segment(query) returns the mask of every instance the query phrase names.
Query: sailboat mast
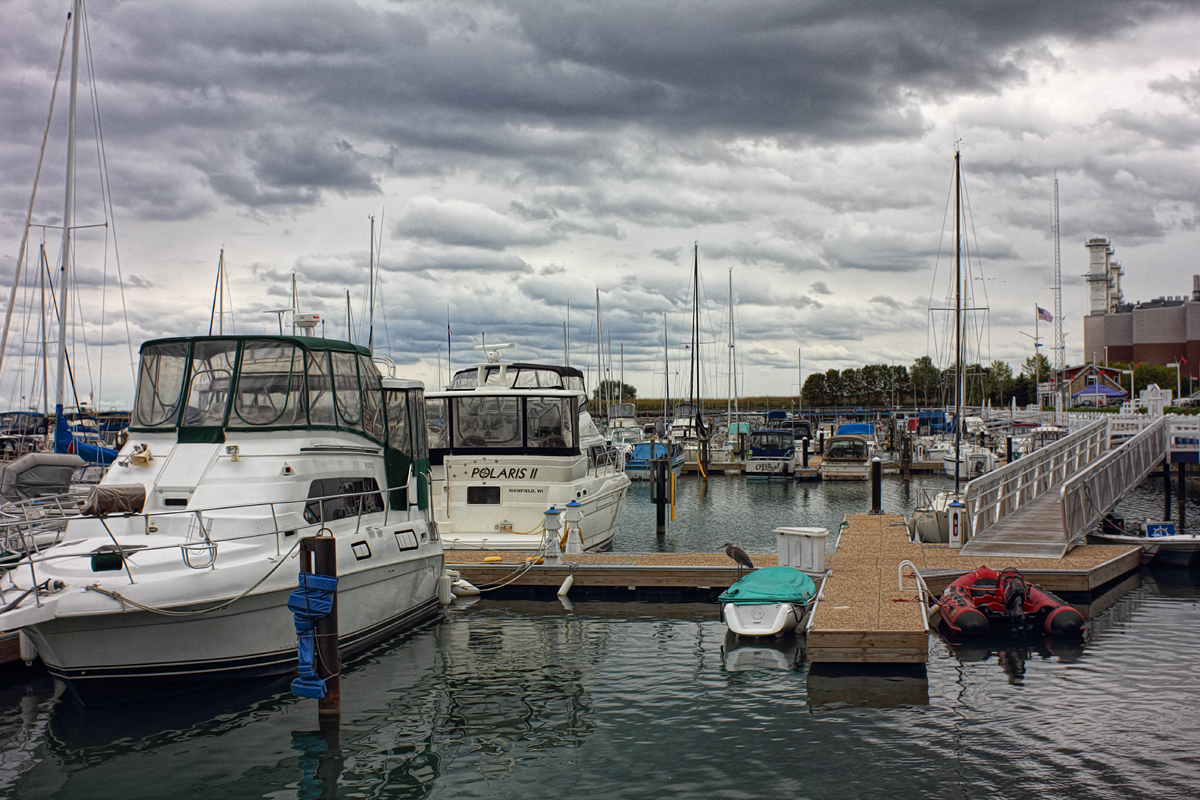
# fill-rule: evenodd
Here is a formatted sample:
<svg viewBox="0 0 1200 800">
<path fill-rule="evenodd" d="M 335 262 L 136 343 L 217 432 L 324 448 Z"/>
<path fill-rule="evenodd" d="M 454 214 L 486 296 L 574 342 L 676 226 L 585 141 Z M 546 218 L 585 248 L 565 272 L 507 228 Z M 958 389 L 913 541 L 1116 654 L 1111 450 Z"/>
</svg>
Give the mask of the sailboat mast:
<svg viewBox="0 0 1200 800">
<path fill-rule="evenodd" d="M 955 157 L 955 231 L 956 239 L 955 262 L 955 351 L 956 355 L 955 382 L 955 478 L 954 490 L 956 497 L 960 490 L 960 477 L 962 425 L 962 367 L 961 316 L 962 312 L 961 291 L 961 176 L 960 153 L 956 148 Z"/>
<path fill-rule="evenodd" d="M 698 308 L 698 242 L 694 247 L 693 297 L 693 312 L 692 317 L 689 368 L 689 403 L 695 404 L 697 397 L 696 354 L 697 343 L 696 328 L 696 320 Z M 697 417 L 699 412 L 697 407 Z"/>
<path fill-rule="evenodd" d="M 664 312 L 664 396 L 663 419 L 665 424 L 669 418 L 668 416 L 669 410 L 669 384 L 670 380 L 669 365 L 669 344 L 666 313 Z"/>
<path fill-rule="evenodd" d="M 729 298 L 728 302 L 729 310 L 729 375 L 727 381 L 727 424 L 732 425 L 733 374 L 735 366 L 734 355 L 734 332 L 733 309 L 732 278 L 732 268 L 729 271 Z"/>
<path fill-rule="evenodd" d="M 374 259 L 375 249 L 375 217 L 370 214 L 370 243 L 369 266 L 369 317 L 368 340 L 368 350 L 373 354 L 373 319 L 375 299 Z"/>
<path fill-rule="evenodd" d="M 75 181 L 75 162 L 77 105 L 80 41 L 81 11 L 82 0 L 75 0 L 72 13 L 72 54 L 69 102 L 66 172 L 60 283 L 59 324 L 59 349 L 57 367 L 56 407 L 61 409 L 64 403 L 66 374 L 66 330 L 68 311 L 68 274 L 71 251 Z"/>
</svg>

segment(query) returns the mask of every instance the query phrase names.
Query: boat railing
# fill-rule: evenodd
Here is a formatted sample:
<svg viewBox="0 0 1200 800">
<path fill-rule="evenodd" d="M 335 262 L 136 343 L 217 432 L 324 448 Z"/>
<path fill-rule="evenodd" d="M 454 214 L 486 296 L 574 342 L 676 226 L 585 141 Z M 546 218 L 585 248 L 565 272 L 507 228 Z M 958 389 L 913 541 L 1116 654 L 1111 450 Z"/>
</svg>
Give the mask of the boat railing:
<svg viewBox="0 0 1200 800">
<path fill-rule="evenodd" d="M 1083 541 L 1088 533 L 1120 498 L 1133 487 L 1141 483 L 1168 453 L 1173 437 L 1182 440 L 1200 438 L 1200 423 L 1190 422 L 1174 426 L 1168 417 L 1158 417 L 1118 448 L 1113 450 L 1065 483 L 1060 489 L 1061 507 L 1064 539 L 1068 549 Z"/>
<path fill-rule="evenodd" d="M 620 447 L 610 445 L 606 446 L 589 448 L 588 455 L 588 470 L 596 475 L 608 472 L 623 472 L 625 467 L 625 450 Z"/>
<path fill-rule="evenodd" d="M 319 533 L 331 522 L 355 517 L 355 533 L 363 529 L 364 517 L 376 513 L 384 514 L 384 525 L 391 511 L 386 500 L 378 511 L 368 510 L 368 496 L 381 497 L 391 492 L 407 492 L 408 484 L 391 489 L 336 493 L 329 495 L 282 500 L 241 503 L 195 509 L 168 509 L 94 516 L 76 513 L 73 518 L 98 520 L 112 542 L 110 552 L 119 553 L 179 550 L 184 564 L 193 569 L 214 569 L 220 547 L 224 543 L 243 542 L 270 537 L 274 539 L 276 557 L 284 555 L 284 541 L 298 542 L 303 532 Z M 36 563 L 66 558 L 93 558 L 97 552 L 62 553 L 52 546 L 40 546 L 36 540 L 37 526 L 13 526 L 4 531 L 6 549 L 21 556 L 21 562 L 9 565 L 11 569 L 26 566 L 31 570 L 32 586 L 37 587 Z M 131 544 L 127 539 L 123 545 L 108 522 L 116 519 L 141 519 L 141 524 L 133 526 L 148 535 L 163 532 L 169 541 Z M 355 500 L 358 511 L 353 514 L 325 514 L 325 502 Z M 249 520 L 270 520 L 265 527 L 249 532 L 233 532 L 231 522 L 244 523 Z M 168 525 L 167 520 L 187 519 L 186 525 Z M 315 510 L 316 514 L 312 520 L 305 516 L 305 509 Z M 57 520 L 60 533 L 69 518 Z M 130 583 L 136 583 L 131 571 L 126 567 Z M 287 552 L 296 549 L 293 543 Z"/>
<path fill-rule="evenodd" d="M 1073 475 L 1109 449 L 1107 421 L 1098 419 L 1084 428 L 968 483 L 964 492 L 964 498 L 970 535 L 976 537 L 989 528 L 1048 492 L 1058 489 Z"/>
</svg>

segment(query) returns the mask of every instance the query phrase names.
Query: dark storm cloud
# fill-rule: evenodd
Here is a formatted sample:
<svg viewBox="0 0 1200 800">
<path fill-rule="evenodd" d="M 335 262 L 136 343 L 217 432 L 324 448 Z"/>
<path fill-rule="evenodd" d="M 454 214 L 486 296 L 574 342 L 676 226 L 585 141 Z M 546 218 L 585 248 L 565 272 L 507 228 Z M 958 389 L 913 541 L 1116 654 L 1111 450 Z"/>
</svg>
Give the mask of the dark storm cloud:
<svg viewBox="0 0 1200 800">
<path fill-rule="evenodd" d="M 551 171 L 611 157 L 613 126 L 647 126 L 676 133 L 849 140 L 917 136 L 926 127 L 914 97 L 997 92 L 1026 78 L 1021 59 L 1037 57 L 1020 48 L 1049 36 L 1090 39 L 1108 37 L 1173 8 L 1170 3 L 1031 3 L 1018 12 L 935 2 L 862 5 L 771 0 L 734 6 L 648 3 L 499 3 L 483 5 L 410 4 L 381 11 L 344 0 L 305 3 L 303 14 L 280 14 L 278 4 L 263 1 L 208 7 L 193 3 L 97 3 L 90 12 L 105 96 L 114 99 L 107 118 L 110 133 L 145 142 L 183 126 L 210 133 L 207 142 L 181 142 L 192 151 L 184 160 L 202 172 L 216 193 L 250 208 L 280 209 L 317 203 L 322 192 L 372 193 L 381 171 L 414 158 L 392 148 L 471 152 L 507 160 L 551 155 Z M 602 192 L 583 198 L 589 213 L 683 227 L 730 219 L 731 209 L 648 195 Z M 16 15 L 12 22 L 40 46 L 22 43 L 2 62 L 41 63 L 50 71 L 61 30 L 60 14 L 44 10 Z M 15 113 L 5 115 L 5 129 L 28 139 L 45 93 L 21 87 Z M 204 202 L 162 199 L 154 204 L 162 217 L 200 213 Z M 1155 85 L 1161 91 L 1194 93 L 1195 76 Z M 832 207 L 860 202 L 831 194 L 823 199 Z M 585 169 L 575 180 L 600 181 Z M 363 153 L 382 145 L 376 162 Z"/>
<path fill-rule="evenodd" d="M 811 285 L 810 290 L 819 295 L 830 295 L 834 293 L 829 288 L 826 282 L 822 281 L 817 281 Z"/>
</svg>

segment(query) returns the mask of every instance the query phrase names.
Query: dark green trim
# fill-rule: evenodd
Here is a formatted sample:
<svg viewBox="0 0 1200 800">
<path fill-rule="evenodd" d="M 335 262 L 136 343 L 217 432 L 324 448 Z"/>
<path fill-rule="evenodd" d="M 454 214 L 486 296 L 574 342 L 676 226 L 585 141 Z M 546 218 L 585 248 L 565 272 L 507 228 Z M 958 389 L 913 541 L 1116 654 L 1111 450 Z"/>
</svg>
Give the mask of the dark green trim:
<svg viewBox="0 0 1200 800">
<path fill-rule="evenodd" d="M 179 428 L 177 440 L 180 443 L 222 443 L 226 441 L 224 430 L 218 426 L 195 426 Z"/>
<path fill-rule="evenodd" d="M 172 337 L 145 341 L 138 352 L 150 346 L 167 343 L 184 342 L 192 343 L 207 340 L 230 340 L 240 342 L 251 340 L 261 340 L 285 342 L 297 345 L 307 350 L 349 352 L 370 356 L 370 349 L 341 340 L 299 336 L 259 335 L 220 335 L 214 336 Z"/>
</svg>

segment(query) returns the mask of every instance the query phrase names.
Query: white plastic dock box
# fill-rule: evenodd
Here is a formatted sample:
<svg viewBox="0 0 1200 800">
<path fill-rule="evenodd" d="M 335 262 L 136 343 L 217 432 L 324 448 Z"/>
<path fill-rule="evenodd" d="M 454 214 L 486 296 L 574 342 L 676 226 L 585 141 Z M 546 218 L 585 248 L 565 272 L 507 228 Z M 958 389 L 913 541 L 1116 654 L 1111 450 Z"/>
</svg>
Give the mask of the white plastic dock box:
<svg viewBox="0 0 1200 800">
<path fill-rule="evenodd" d="M 773 530 L 777 537 L 777 547 L 780 566 L 789 566 L 805 572 L 820 573 L 825 572 L 826 540 L 829 532 L 823 528 L 795 527 L 781 527 Z"/>
</svg>

